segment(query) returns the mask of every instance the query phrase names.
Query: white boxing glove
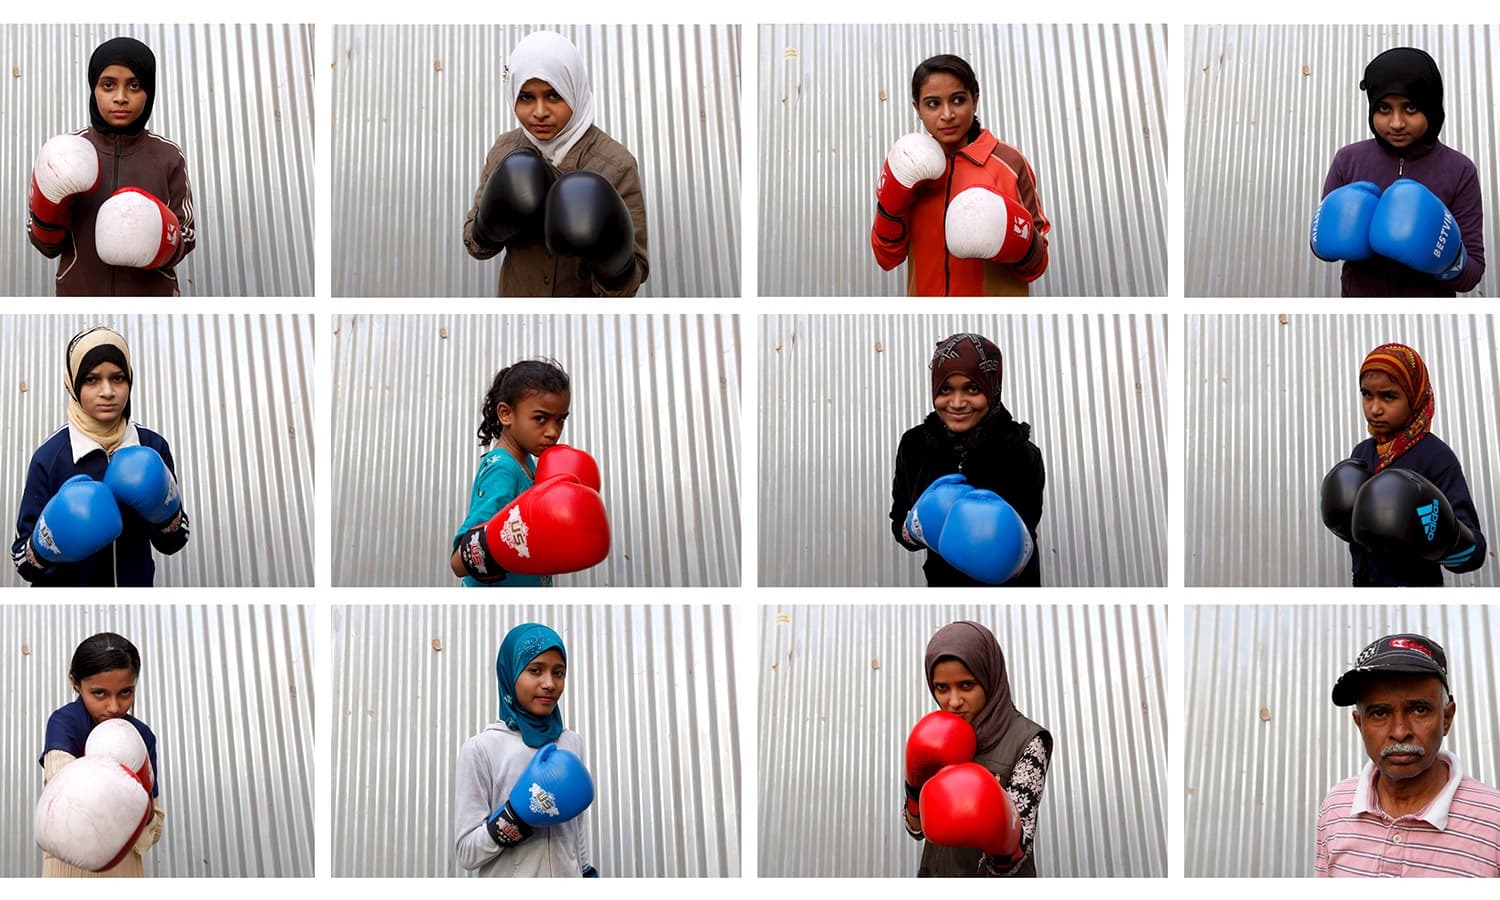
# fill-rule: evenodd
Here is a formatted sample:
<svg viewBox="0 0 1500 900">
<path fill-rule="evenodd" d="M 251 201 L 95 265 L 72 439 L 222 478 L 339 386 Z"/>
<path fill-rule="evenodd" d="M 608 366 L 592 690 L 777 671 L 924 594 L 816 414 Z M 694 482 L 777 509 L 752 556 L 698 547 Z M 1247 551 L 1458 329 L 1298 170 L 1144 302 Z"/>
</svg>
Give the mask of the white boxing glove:
<svg viewBox="0 0 1500 900">
<path fill-rule="evenodd" d="M 179 239 L 179 220 L 169 208 L 149 192 L 135 187 L 125 187 L 116 191 L 98 210 L 95 227 L 95 243 L 99 258 L 107 264 L 147 269 L 158 268 L 169 260 L 176 251 Z"/>
<path fill-rule="evenodd" d="M 86 138 L 75 134 L 62 134 L 49 139 L 39 151 L 33 166 L 29 206 L 34 228 L 43 232 L 40 236 L 49 241 L 61 240 L 72 221 L 72 203 L 76 194 L 93 192 L 99 182 L 99 164 L 97 151 Z"/>
<path fill-rule="evenodd" d="M 37 805 L 34 822 L 36 843 L 44 851 L 74 866 L 97 873 L 117 866 L 133 848 L 141 832 L 152 819 L 154 812 L 150 796 L 137 778 L 119 762 L 105 757 L 85 756 L 67 765 L 48 782 Z"/>
<path fill-rule="evenodd" d="M 154 785 L 154 777 L 146 745 L 137 728 L 125 719 L 110 719 L 95 726 L 88 736 L 85 746 L 85 756 L 112 759 L 118 762 L 134 773 L 149 795 Z"/>
<path fill-rule="evenodd" d="M 950 203 L 945 218 L 945 237 L 948 250 L 954 256 L 960 258 L 986 259 L 1001 264 L 1012 264 L 1022 261 L 1032 251 L 1036 238 L 1032 216 L 1022 205 L 1008 199 L 997 190 L 985 184 L 961 191 Z"/>
<path fill-rule="evenodd" d="M 899 137 L 888 153 L 877 184 L 877 199 L 882 209 L 895 216 L 903 216 L 912 206 L 915 187 L 921 182 L 941 178 L 947 171 L 947 157 L 939 143 L 924 130 Z"/>
</svg>

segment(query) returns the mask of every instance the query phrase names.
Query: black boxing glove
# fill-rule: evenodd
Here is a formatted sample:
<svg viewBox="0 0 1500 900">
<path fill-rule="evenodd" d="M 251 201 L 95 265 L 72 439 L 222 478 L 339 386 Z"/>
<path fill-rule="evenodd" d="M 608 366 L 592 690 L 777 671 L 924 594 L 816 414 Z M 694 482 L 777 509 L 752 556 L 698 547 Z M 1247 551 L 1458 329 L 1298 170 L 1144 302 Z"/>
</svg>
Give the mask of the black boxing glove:
<svg viewBox="0 0 1500 900">
<path fill-rule="evenodd" d="M 1460 554 L 1476 545 L 1471 530 L 1456 518 L 1451 504 L 1438 488 L 1418 473 L 1402 468 L 1388 468 L 1371 477 L 1357 492 L 1351 517 L 1351 534 L 1355 542 L 1375 552 L 1419 558 L 1433 562 L 1444 561 L 1456 551 Z"/>
<path fill-rule="evenodd" d="M 1322 521 L 1331 532 L 1345 542 L 1352 542 L 1351 529 L 1351 518 L 1357 493 L 1370 477 L 1367 465 L 1363 460 L 1351 458 L 1340 461 L 1327 474 L 1320 485 L 1319 498 Z"/>
<path fill-rule="evenodd" d="M 555 170 L 532 147 L 520 147 L 508 153 L 492 172 L 486 183 L 473 224 L 472 236 L 475 243 L 486 250 L 497 252 L 518 235 L 525 233 L 535 234 L 541 230 L 548 193 L 556 180 Z"/>
<path fill-rule="evenodd" d="M 634 225 L 625 202 L 606 179 L 594 172 L 579 170 L 560 176 L 547 197 L 544 234 L 548 251 L 554 255 L 581 257 L 591 272 L 602 282 L 618 282 L 633 270 L 635 240 Z"/>
</svg>

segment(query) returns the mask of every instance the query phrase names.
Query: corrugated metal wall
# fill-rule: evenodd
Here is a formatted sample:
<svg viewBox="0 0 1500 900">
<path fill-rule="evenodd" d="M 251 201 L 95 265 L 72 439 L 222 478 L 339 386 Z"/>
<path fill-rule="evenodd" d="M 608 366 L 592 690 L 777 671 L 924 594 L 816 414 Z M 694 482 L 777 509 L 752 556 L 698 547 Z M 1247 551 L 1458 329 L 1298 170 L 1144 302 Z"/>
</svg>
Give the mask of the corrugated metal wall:
<svg viewBox="0 0 1500 900">
<path fill-rule="evenodd" d="M 148 129 L 179 144 L 186 159 L 195 208 L 198 245 L 177 270 L 183 295 L 287 296 L 313 293 L 313 26 L 281 23 L 272 25 L 230 24 L 180 25 L 0 25 L 0 60 L 8 76 L 0 80 L 0 124 L 0 171 L 7 172 L 0 232 L 0 295 L 45 295 L 55 294 L 56 262 L 42 257 L 27 241 L 24 213 L 31 167 L 42 144 L 54 135 L 88 126 L 87 64 L 95 47 L 114 36 L 133 36 L 151 47 L 157 58 L 157 97 Z"/>
<path fill-rule="evenodd" d="M 579 47 L 595 91 L 596 125 L 632 152 L 639 166 L 646 206 L 651 272 L 639 296 L 738 296 L 740 291 L 740 28 L 736 25 L 449 25 L 345 26 L 334 27 L 333 92 L 333 294 L 375 296 L 495 296 L 501 258 L 479 263 L 465 252 L 461 227 L 474 195 L 486 153 L 498 135 L 518 127 L 502 74 L 510 51 L 523 36 L 542 27 L 564 33 Z"/>
<path fill-rule="evenodd" d="M 786 606 L 762 605 L 760 618 L 759 777 L 759 874 L 763 876 L 915 876 L 922 845 L 908 837 L 900 821 L 902 753 L 909 728 L 935 706 L 925 688 L 921 656 L 933 632 L 951 621 L 969 619 L 991 627 L 1004 650 L 1016 707 L 1053 734 L 1055 745 L 1041 807 L 1036 851 L 1038 874 L 1055 877 L 1167 875 L 1167 757 L 1165 648 L 1168 621 L 1165 607 Z"/>
<path fill-rule="evenodd" d="M 729 607 L 593 606 L 333 607 L 335 707 L 331 839 L 334 876 L 440 876 L 465 874 L 453 861 L 453 773 L 460 746 L 496 718 L 495 654 L 507 630 L 526 621 L 544 622 L 559 632 L 568 648 L 569 682 L 560 706 L 566 725 L 584 738 L 583 757 L 595 781 L 596 798 L 588 813 L 587 841 L 595 865 L 605 877 L 736 876 L 740 873 L 740 757 L 732 613 Z"/>
<path fill-rule="evenodd" d="M 0 496 L 7 517 L 4 532 L 9 547 L 30 461 L 35 449 L 66 423 L 65 350 L 73 334 L 102 323 L 120 332 L 130 345 L 136 380 L 132 393 L 133 421 L 165 436 L 171 448 L 191 527 L 190 543 L 175 556 L 156 555 L 158 586 L 234 586 L 311 585 L 313 580 L 313 337 L 311 316 L 90 316 L 0 316 L 0 371 L 8 398 L 0 407 Z M 11 566 L 3 566 L 0 585 L 24 585 Z"/>
<path fill-rule="evenodd" d="M 1436 410 L 1431 431 L 1451 446 L 1463 465 L 1484 534 L 1493 542 L 1500 525 L 1500 450 L 1494 427 L 1500 419 L 1500 323 L 1492 316 L 1299 315 L 1295 316 L 1187 316 L 1186 325 L 1185 559 L 1187 585 L 1348 586 L 1352 576 L 1348 547 L 1324 528 L 1318 510 L 1318 492 L 1325 473 L 1368 435 L 1359 400 L 1357 370 L 1368 351 L 1387 341 L 1407 342 L 1423 356 L 1433 382 Z M 1500 568 L 1492 560 L 1475 573 L 1443 576 L 1449 585 L 1500 585 Z"/>
<path fill-rule="evenodd" d="M 142 670 L 133 714 L 150 725 L 157 737 L 161 805 L 165 813 L 162 841 L 144 856 L 148 876 L 236 877 L 313 875 L 314 635 L 308 606 L 91 606 L 71 605 L 0 606 L 0 682 L 0 717 L 9 724 L 0 735 L 0 802 L 7 822 L 0 847 L 0 876 L 39 876 L 42 853 L 35 847 L 31 822 L 43 780 L 38 764 L 48 715 L 76 697 L 67 680 L 72 654 L 82 639 L 109 630 L 127 636 L 142 654 Z"/>
<path fill-rule="evenodd" d="M 1428 51 L 1438 63 L 1444 82 L 1446 120 L 1439 139 L 1475 161 L 1484 197 L 1497 197 L 1497 125 L 1492 61 L 1500 52 L 1500 25 L 1298 25 L 1188 25 L 1186 63 L 1185 281 L 1187 296 L 1339 296 L 1340 265 L 1321 262 L 1308 251 L 1308 233 L 1333 156 L 1342 146 L 1373 137 L 1368 126 L 1368 101 L 1359 86 L 1366 63 L 1388 48 L 1411 45 Z M 1492 265 L 1476 289 L 1476 295 L 1495 296 L 1497 275 Z M 1484 244 L 1495 253 L 1494 215 L 1484 228 Z"/>
<path fill-rule="evenodd" d="M 909 99 L 911 74 L 921 61 L 939 53 L 957 53 L 973 66 L 980 84 L 979 120 L 1000 139 L 1019 148 L 1035 170 L 1041 202 L 1053 224 L 1048 272 L 1030 287 L 1036 295 L 1163 295 L 1167 289 L 1167 232 L 1166 25 L 1131 24 L 1083 25 L 761 25 L 759 113 L 759 292 L 764 295 L 904 295 L 905 266 L 883 273 L 873 259 L 869 237 L 875 207 L 874 186 L 888 148 L 896 138 L 921 126 Z"/>
<path fill-rule="evenodd" d="M 1017 420 L 1029 422 L 1046 464 L 1046 491 L 1038 544 L 1044 585 L 1160 586 L 1166 584 L 1166 493 L 1165 424 L 1166 319 L 1159 316 L 859 316 L 767 316 L 760 318 L 760 418 L 759 583 L 766 585 L 923 585 L 922 553 L 907 553 L 891 537 L 888 515 L 896 449 L 902 432 L 919 424 L 931 409 L 928 366 L 935 343 L 954 332 L 975 331 L 992 339 L 1005 355 L 1003 400 Z"/>
<path fill-rule="evenodd" d="M 1186 607 L 1186 873 L 1190 876 L 1312 876 L 1316 811 L 1334 783 L 1359 772 L 1368 760 L 1349 709 L 1332 706 L 1331 687 L 1367 644 L 1385 634 L 1416 632 L 1439 642 L 1447 652 L 1457 717 L 1442 747 L 1456 754 L 1468 774 L 1491 786 L 1500 778 L 1500 675 L 1496 659 L 1500 622 L 1491 606 L 1191 606 Z"/>
<path fill-rule="evenodd" d="M 593 453 L 600 465 L 612 536 L 611 556 L 598 567 L 557 579 L 559 585 L 735 585 L 739 583 L 739 333 L 734 316 L 402 316 L 337 318 L 333 330 L 334 534 L 358 536 L 358 540 L 334 540 L 334 584 L 458 586 L 448 568 L 453 534 L 465 516 L 477 459 L 483 454 L 475 437 L 483 398 L 497 370 L 521 359 L 550 356 L 560 363 L 572 379 L 572 407 L 562 441 Z"/>
</svg>

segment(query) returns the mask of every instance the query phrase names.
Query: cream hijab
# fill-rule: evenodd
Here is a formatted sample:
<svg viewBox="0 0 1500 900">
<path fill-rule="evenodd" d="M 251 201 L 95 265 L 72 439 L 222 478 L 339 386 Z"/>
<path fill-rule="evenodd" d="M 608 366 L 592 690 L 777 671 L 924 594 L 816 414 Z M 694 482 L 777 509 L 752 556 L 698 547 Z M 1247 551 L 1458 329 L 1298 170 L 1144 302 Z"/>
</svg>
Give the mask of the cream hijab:
<svg viewBox="0 0 1500 900">
<path fill-rule="evenodd" d="M 69 423 L 100 444 L 107 453 L 112 454 L 122 441 L 129 426 L 130 402 L 126 403 L 121 415 L 112 423 L 107 425 L 87 414 L 80 402 L 81 389 L 84 377 L 102 362 L 114 362 L 125 370 L 126 379 L 133 387 L 134 379 L 128 346 L 124 338 L 108 327 L 97 326 L 74 335 L 68 346 L 65 385 L 68 397 L 67 414 Z"/>
<path fill-rule="evenodd" d="M 551 31 L 538 31 L 527 35 L 515 46 L 509 58 L 507 77 L 513 110 L 523 86 L 531 79 L 539 79 L 548 83 L 572 108 L 572 119 L 555 137 L 545 141 L 539 140 L 523 128 L 523 134 L 553 166 L 557 166 L 594 122 L 595 110 L 592 88 L 579 53 L 574 44 L 561 34 Z"/>
</svg>

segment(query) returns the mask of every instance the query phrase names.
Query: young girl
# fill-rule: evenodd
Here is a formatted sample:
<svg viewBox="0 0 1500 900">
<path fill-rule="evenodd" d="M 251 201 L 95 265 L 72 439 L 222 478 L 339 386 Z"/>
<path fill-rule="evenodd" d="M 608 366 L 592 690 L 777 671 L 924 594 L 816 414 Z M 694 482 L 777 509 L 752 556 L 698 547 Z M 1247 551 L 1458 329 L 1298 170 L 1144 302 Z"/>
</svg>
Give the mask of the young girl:
<svg viewBox="0 0 1500 900">
<path fill-rule="evenodd" d="M 899 139 L 888 154 L 877 185 L 877 211 L 870 239 L 877 262 L 886 271 L 908 259 L 907 291 L 910 296 L 1023 296 L 1029 294 L 1029 283 L 1043 275 L 1048 263 L 1047 235 L 1051 229 L 1037 194 L 1035 173 L 1021 151 L 996 139 L 975 117 L 980 85 L 969 63 L 954 55 L 938 55 L 919 64 L 912 77 L 912 101 L 924 128 Z"/>
<path fill-rule="evenodd" d="M 1360 85 L 1369 102 L 1368 122 L 1374 137 L 1339 149 L 1324 181 L 1323 202 L 1314 221 L 1311 245 L 1314 255 L 1329 261 L 1344 260 L 1341 277 L 1342 296 L 1450 296 L 1476 288 L 1485 270 L 1480 180 L 1474 163 L 1466 156 L 1438 141 L 1445 118 L 1441 73 L 1431 56 L 1416 48 L 1396 48 L 1381 53 L 1367 65 Z"/>
<path fill-rule="evenodd" d="M 152 586 L 154 579 L 153 547 L 167 555 L 180 551 L 189 539 L 188 517 L 182 507 L 171 449 L 163 436 L 131 422 L 131 395 L 135 378 L 125 338 L 101 325 L 73 336 L 66 351 L 67 424 L 35 450 L 29 466 L 12 549 L 14 563 L 21 577 L 35 586 Z"/>
<path fill-rule="evenodd" d="M 930 365 L 933 410 L 920 425 L 904 433 L 898 447 L 890 513 L 893 535 L 906 550 L 917 551 L 926 547 L 906 527 L 908 513 L 932 482 L 949 473 L 961 473 L 970 487 L 992 491 L 1015 508 L 1034 542 L 1041 517 L 1045 472 L 1039 449 L 1029 440 L 1031 425 L 1016 421 L 1000 399 L 1003 370 L 1002 354 L 992 342 L 977 334 L 959 333 L 939 342 Z M 929 586 L 967 586 L 983 584 L 955 568 L 930 549 L 923 567 Z M 1032 553 L 1029 563 L 1004 586 L 1040 586 L 1038 554 Z"/>
<path fill-rule="evenodd" d="M 90 128 L 50 139 L 37 157 L 33 172 L 28 230 L 31 242 L 46 258 L 60 258 L 56 279 L 57 295 L 179 296 L 180 292 L 175 266 L 195 247 L 193 205 L 184 156 L 176 144 L 145 129 L 156 101 L 156 60 L 150 48 L 135 39 L 120 36 L 95 48 L 88 66 Z"/>
<path fill-rule="evenodd" d="M 130 714 L 136 698 L 136 684 L 142 667 L 139 652 L 126 638 L 114 633 L 99 633 L 85 640 L 76 648 L 69 670 L 69 681 L 77 696 L 74 701 L 54 711 L 48 719 L 42 753 L 38 761 L 44 771 L 44 785 L 67 765 L 83 755 L 88 736 L 95 726 L 108 720 L 122 718 L 136 728 L 145 744 L 154 778 L 151 792 L 155 816 L 140 835 L 134 846 L 115 867 L 99 873 L 79 869 L 43 851 L 43 877 L 86 877 L 96 875 L 126 877 L 144 876 L 142 855 L 159 841 L 164 814 L 155 799 L 159 796 L 160 769 L 157 763 L 156 737 L 147 725 Z"/>
<path fill-rule="evenodd" d="M 482 261 L 506 250 L 499 281 L 499 296 L 633 296 L 648 276 L 646 215 L 638 168 L 632 154 L 594 125 L 593 92 L 579 52 L 569 40 L 557 32 L 541 31 L 526 35 L 512 51 L 506 74 L 513 111 L 521 126 L 498 137 L 486 157 L 472 205 L 464 222 L 464 245 L 471 256 Z"/>
<path fill-rule="evenodd" d="M 583 744 L 577 732 L 565 729 L 559 704 L 567 675 L 567 653 L 560 635 L 544 625 L 529 623 L 514 627 L 503 639 L 496 661 L 500 716 L 479 734 L 467 740 L 460 751 L 455 778 L 455 856 L 462 867 L 489 876 L 587 877 L 598 874 L 590 864 L 581 814 L 549 827 L 517 826 L 516 809 L 508 802 L 514 787 L 546 745 L 553 744 L 577 757 Z M 573 771 L 566 776 L 576 783 L 588 779 L 587 772 Z M 570 785 L 555 783 L 544 787 L 561 795 Z"/>
<path fill-rule="evenodd" d="M 1054 742 L 1049 731 L 1022 715 L 1014 706 L 1003 653 L 992 631 L 977 622 L 961 621 L 939 628 L 927 645 L 924 662 L 928 690 L 939 707 L 965 719 L 977 735 L 974 761 L 992 773 L 1006 792 L 1020 819 L 1022 833 L 1017 856 L 1003 860 L 975 849 L 924 844 L 919 872 L 920 876 L 1033 876 L 1037 874 L 1032 850 L 1036 836 L 1038 812 Z M 921 819 L 907 811 L 903 815 L 907 833 L 918 841 L 924 838 Z"/>
<path fill-rule="evenodd" d="M 455 535 L 449 569 L 468 586 L 551 586 L 551 577 L 506 572 L 496 579 L 475 571 L 460 547 L 467 533 L 481 527 L 535 482 L 536 456 L 558 442 L 570 408 L 570 383 L 567 374 L 554 362 L 543 360 L 525 360 L 497 372 L 484 399 L 481 412 L 482 420 L 477 435 L 481 446 L 495 445 L 482 456 L 473 482 L 468 514 Z"/>
</svg>

